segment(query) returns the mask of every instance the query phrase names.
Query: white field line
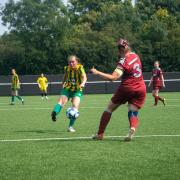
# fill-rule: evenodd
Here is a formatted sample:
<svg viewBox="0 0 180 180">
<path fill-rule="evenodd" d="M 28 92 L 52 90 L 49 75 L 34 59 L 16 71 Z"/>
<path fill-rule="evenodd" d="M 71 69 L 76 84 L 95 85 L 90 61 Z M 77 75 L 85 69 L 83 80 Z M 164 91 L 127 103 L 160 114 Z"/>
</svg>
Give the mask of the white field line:
<svg viewBox="0 0 180 180">
<path fill-rule="evenodd" d="M 36 105 L 34 106 L 38 105 L 42 105 L 40 106 L 44 105 L 48 105 L 46 104 L 42 104 L 43 102 L 43 100 L 39 100 L 41 101 L 35 101 L 31 102 L 29 101 L 25 101 L 25 103 L 28 103 L 24 105 L 28 106 L 26 105 L 31 106 Z M 95 102 L 95 100 L 89 101 L 88 100 L 88 104 L 92 104 L 103 103 L 101 102 L 106 103 L 104 102 L 109 101 L 108 97 L 107 99 L 99 98 L 97 101 L 97 98 Z M 169 101 L 167 102 L 172 101 L 180 101 L 180 99 L 166 99 L 166 101 Z M 152 98 L 147 98 L 146 101 L 153 102 L 154 102 L 153 96 Z M 7 105 L 9 106 L 8 102 L 0 102 L 0 105 Z M 52 103 L 52 101 L 49 101 L 49 102 L 45 100 L 44 99 L 45 103 Z M 53 102 L 56 103 L 56 101 Z M 84 103 L 84 101 L 81 102 Z"/>
<path fill-rule="evenodd" d="M 108 101 L 110 100 L 107 98 L 105 99 L 101 97 L 96 97 L 96 101 L 94 100 L 92 100 L 88 101 L 88 104 L 92 104 L 97 103 L 95 104 L 103 102 L 104 104 L 107 100 Z M 37 105 L 35 104 L 40 105 L 42 106 L 43 100 L 35 101 L 31 102 L 33 101 L 26 101 L 26 97 L 25 99 L 25 103 L 28 103 L 24 105 L 27 105 L 25 106 L 30 105 L 28 106 L 33 105 Z M 5 102 L 0 102 L 0 108 L 1 106 L 1 105 L 5 105 L 9 106 L 10 101 L 9 103 L 9 101 Z M 180 99 L 176 98 L 178 99 L 172 99 L 174 98 L 168 99 L 170 98 L 166 99 L 167 102 L 172 101 L 180 101 Z M 153 96 L 152 98 L 146 98 L 146 101 L 154 102 Z M 48 100 L 46 100 L 48 101 L 44 100 L 45 102 L 46 103 L 52 103 L 52 101 Z M 57 102 L 53 100 L 54 104 L 55 103 Z M 84 103 L 84 100 L 81 102 Z M 110 98 L 112 96 L 111 94 Z M 47 104 L 45 104 L 43 104 L 45 105 Z"/>
<path fill-rule="evenodd" d="M 6 108 L 8 106 L 3 106 L 6 107 L 1 109 L 0 110 L 1 111 L 18 111 L 33 110 L 52 110 L 53 108 L 54 107 L 49 107 L 45 108 L 47 107 L 41 108 L 42 107 L 31 108 L 29 107 L 27 108 L 23 106 L 22 107 L 18 106 L 18 108 L 10 109 L 12 108 Z M 157 107 L 151 106 L 145 106 L 142 108 L 155 108 L 164 107 L 162 108 L 169 107 L 180 107 L 180 103 L 179 105 L 166 105 L 165 107 L 162 105 Z M 106 107 L 107 106 L 101 106 L 103 107 L 99 106 L 97 107 L 95 106 L 91 107 L 80 107 L 81 111 L 83 109 L 102 109 Z M 126 106 L 125 104 L 124 106 Z"/>
<path fill-rule="evenodd" d="M 65 140 L 69 141 L 67 140 L 85 140 L 92 139 L 92 137 L 88 136 L 86 137 L 61 137 L 57 138 L 59 137 L 55 138 L 38 138 L 30 139 L 32 138 L 24 139 L 0 139 L 0 142 L 19 142 L 34 141 L 47 141 L 60 140 L 64 141 Z M 180 137 L 180 134 L 169 135 L 163 134 L 165 135 L 144 135 L 134 136 L 134 138 L 144 138 L 159 137 Z M 118 138 L 116 139 L 120 138 L 124 138 L 126 136 L 106 136 L 103 138 L 107 139 Z"/>
<path fill-rule="evenodd" d="M 26 98 L 25 100 L 26 106 L 36 106 L 41 105 L 41 106 L 44 105 L 48 105 L 49 104 L 45 104 L 46 103 L 51 103 L 53 102 L 52 101 L 46 100 L 44 100 L 45 102 L 44 104 L 41 103 L 43 103 L 43 100 L 35 101 L 31 102 L 33 101 L 26 101 Z M 108 99 L 104 99 L 100 97 L 99 96 L 98 101 L 96 96 L 96 100 L 92 100 L 88 102 L 88 104 L 92 104 L 103 103 L 107 103 L 105 102 L 109 101 L 110 97 L 109 99 L 107 98 Z M 9 101 L 7 102 L 0 102 L 0 107 L 3 107 L 3 105 L 9 106 L 10 102 Z M 180 99 L 176 99 L 170 98 L 172 99 L 166 99 L 167 102 L 172 101 L 180 101 Z M 148 98 L 147 97 L 146 102 L 154 102 L 153 96 L 152 98 Z M 21 105 L 21 104 L 20 100 L 19 103 L 17 100 L 17 104 Z M 53 101 L 54 103 L 56 103 L 56 101 Z M 82 104 L 84 103 L 82 100 Z M 112 96 L 111 94 L 110 98 L 111 96 Z"/>
<path fill-rule="evenodd" d="M 52 110 L 53 108 L 54 107 L 40 108 L 42 107 L 30 108 L 26 108 L 23 106 L 22 108 L 18 106 L 18 108 L 13 108 L 15 109 L 7 108 L 9 109 L 5 108 L 0 109 L 0 111 L 18 111 L 33 110 Z M 80 110 L 87 109 L 104 109 L 105 107 L 106 106 L 99 107 L 101 106 L 95 107 L 96 106 L 92 107 L 80 107 Z M 145 106 L 142 108 L 157 108 L 161 107 L 166 108 L 162 105 L 157 107 L 151 106 Z M 180 103 L 179 105 L 166 105 L 166 107 L 180 107 Z"/>
</svg>

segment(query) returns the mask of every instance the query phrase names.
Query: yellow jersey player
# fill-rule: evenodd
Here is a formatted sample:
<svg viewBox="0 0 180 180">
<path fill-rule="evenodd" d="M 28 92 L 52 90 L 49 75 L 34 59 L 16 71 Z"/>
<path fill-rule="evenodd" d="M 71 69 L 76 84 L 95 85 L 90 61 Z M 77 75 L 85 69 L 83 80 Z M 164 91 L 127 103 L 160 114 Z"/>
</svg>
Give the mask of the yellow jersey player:
<svg viewBox="0 0 180 180">
<path fill-rule="evenodd" d="M 15 103 L 15 98 L 19 99 L 22 103 L 23 105 L 24 103 L 24 101 L 22 97 L 18 95 L 18 91 L 20 88 L 20 83 L 19 78 L 17 74 L 15 69 L 13 69 L 11 70 L 12 76 L 11 91 L 11 96 L 12 94 L 11 100 L 11 104 L 9 105 L 14 105 Z"/>
<path fill-rule="evenodd" d="M 62 88 L 58 102 L 54 108 L 52 114 L 51 113 L 52 121 L 56 121 L 56 117 L 60 112 L 63 106 L 67 103 L 70 98 L 72 99 L 72 109 L 77 112 L 78 112 L 79 107 L 81 98 L 83 94 L 83 89 L 87 80 L 87 78 L 83 65 L 80 64 L 78 59 L 75 55 L 71 55 L 68 59 L 68 67 L 67 65 L 64 69 L 64 76 L 63 81 Z M 75 130 L 73 127 L 74 124 L 76 119 L 75 117 L 69 117 L 70 121 L 68 128 L 68 132 L 75 132 Z"/>
<path fill-rule="evenodd" d="M 41 92 L 41 98 L 44 99 L 44 95 L 46 99 L 48 99 L 47 94 L 48 81 L 46 77 L 45 77 L 43 73 L 42 73 L 38 79 L 37 80 L 38 85 Z"/>
</svg>

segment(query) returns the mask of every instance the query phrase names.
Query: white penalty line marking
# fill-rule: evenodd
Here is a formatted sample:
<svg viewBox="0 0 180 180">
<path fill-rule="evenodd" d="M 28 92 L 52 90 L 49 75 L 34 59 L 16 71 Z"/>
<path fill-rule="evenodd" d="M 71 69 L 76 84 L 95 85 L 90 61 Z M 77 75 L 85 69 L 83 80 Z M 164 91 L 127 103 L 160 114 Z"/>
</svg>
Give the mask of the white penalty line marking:
<svg viewBox="0 0 180 180">
<path fill-rule="evenodd" d="M 47 141 L 60 140 L 64 141 L 62 140 L 66 141 L 71 140 L 89 140 L 93 138 L 91 137 L 61 137 L 57 138 L 43 138 L 27 139 L 0 139 L 0 142 L 19 142 L 34 141 Z M 176 134 L 178 135 L 139 135 L 133 137 L 135 138 L 144 138 L 159 137 L 180 137 L 180 134 Z M 104 138 L 106 139 L 117 138 L 123 138 L 127 136 L 105 136 Z"/>
</svg>

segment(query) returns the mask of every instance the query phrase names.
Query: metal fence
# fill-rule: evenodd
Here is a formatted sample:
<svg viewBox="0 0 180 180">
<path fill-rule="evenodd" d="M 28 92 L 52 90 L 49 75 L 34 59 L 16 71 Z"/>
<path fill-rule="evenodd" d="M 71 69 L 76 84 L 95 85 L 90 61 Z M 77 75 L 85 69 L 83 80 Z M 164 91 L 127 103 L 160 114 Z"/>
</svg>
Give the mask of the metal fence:
<svg viewBox="0 0 180 180">
<path fill-rule="evenodd" d="M 120 81 L 111 82 L 107 81 L 105 81 L 101 78 L 93 75 L 92 74 L 88 74 L 88 81 L 85 88 L 84 93 L 87 94 L 100 94 L 113 93 L 117 87 L 120 83 Z M 23 95 L 39 95 L 40 93 L 38 86 L 36 80 L 37 82 L 38 75 L 25 75 L 23 76 L 19 76 L 21 84 L 20 94 Z M 164 73 L 166 87 L 162 89 L 162 91 L 167 92 L 180 92 L 180 72 L 174 72 L 168 73 Z M 61 83 L 63 75 L 59 74 L 60 75 L 45 75 L 48 79 L 49 83 L 48 90 L 48 94 L 53 95 L 58 95 L 61 89 Z M 3 96 L 9 96 L 11 93 L 11 76 L 1 76 L 0 79 L 0 95 Z M 146 72 L 148 73 L 143 73 L 144 79 L 146 84 L 148 84 L 151 76 L 151 73 Z M 147 91 L 150 92 L 152 88 L 147 88 Z"/>
</svg>

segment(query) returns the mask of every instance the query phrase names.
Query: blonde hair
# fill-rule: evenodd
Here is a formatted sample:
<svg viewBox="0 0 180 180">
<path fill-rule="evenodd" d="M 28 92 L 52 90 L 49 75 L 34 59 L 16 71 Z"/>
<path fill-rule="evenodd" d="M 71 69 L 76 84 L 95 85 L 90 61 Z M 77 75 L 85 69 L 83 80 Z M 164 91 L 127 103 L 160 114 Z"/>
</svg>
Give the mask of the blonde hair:
<svg viewBox="0 0 180 180">
<path fill-rule="evenodd" d="M 154 60 L 154 64 L 158 63 L 159 66 L 160 64 L 160 63 L 157 59 L 155 62 Z"/>
<path fill-rule="evenodd" d="M 75 55 L 70 55 L 68 58 L 68 62 L 72 60 L 72 58 L 75 58 L 78 63 L 80 63 L 80 59 Z"/>
<path fill-rule="evenodd" d="M 11 73 L 12 72 L 16 74 L 16 69 L 12 68 L 14 69 L 11 69 Z"/>
</svg>

